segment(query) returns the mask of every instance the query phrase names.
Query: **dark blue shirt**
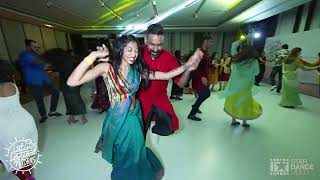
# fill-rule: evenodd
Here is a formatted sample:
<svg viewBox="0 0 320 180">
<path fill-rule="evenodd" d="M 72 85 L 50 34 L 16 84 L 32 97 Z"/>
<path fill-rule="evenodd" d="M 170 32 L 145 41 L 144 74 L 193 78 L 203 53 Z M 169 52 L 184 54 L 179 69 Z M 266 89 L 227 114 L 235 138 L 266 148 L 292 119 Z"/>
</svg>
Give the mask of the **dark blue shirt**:
<svg viewBox="0 0 320 180">
<path fill-rule="evenodd" d="M 34 52 L 24 51 L 19 55 L 20 65 L 21 65 L 24 78 L 25 81 L 27 85 L 41 85 L 47 83 L 51 83 L 46 72 L 44 66 L 45 68 L 44 64 L 35 64 L 34 61 L 36 61 L 39 56 Z"/>
</svg>

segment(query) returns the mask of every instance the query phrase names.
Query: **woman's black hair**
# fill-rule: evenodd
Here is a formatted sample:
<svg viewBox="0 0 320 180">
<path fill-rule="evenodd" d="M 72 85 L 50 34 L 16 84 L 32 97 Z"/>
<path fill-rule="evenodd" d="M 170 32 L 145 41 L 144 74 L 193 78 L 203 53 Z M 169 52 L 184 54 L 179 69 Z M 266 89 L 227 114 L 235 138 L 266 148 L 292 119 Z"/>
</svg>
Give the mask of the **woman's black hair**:
<svg viewBox="0 0 320 180">
<path fill-rule="evenodd" d="M 246 45 L 241 45 L 239 50 L 240 50 L 238 54 L 237 54 L 233 60 L 233 63 L 237 63 L 248 60 L 253 59 L 257 59 L 259 58 L 259 54 L 258 51 L 257 51 L 252 47 L 254 46 Z"/>
<path fill-rule="evenodd" d="M 129 42 L 133 42 L 137 43 L 137 47 L 139 48 L 140 46 L 138 40 L 132 35 L 123 35 L 119 38 L 114 41 L 113 46 L 112 60 L 111 64 L 117 76 L 119 76 L 121 61 L 122 63 L 122 59 L 124 48 Z M 139 50 L 138 56 L 135 62 L 131 65 L 132 67 L 130 68 L 135 68 L 140 74 L 144 75 L 144 80 L 146 81 L 142 81 L 142 85 L 143 87 L 147 87 L 149 83 L 149 75 L 151 72 L 145 63 L 143 59 L 140 51 Z"/>
<path fill-rule="evenodd" d="M 52 48 L 45 52 L 42 56 L 46 62 L 50 63 L 52 66 L 54 70 L 64 69 L 62 68 L 64 64 L 64 63 L 68 63 L 72 62 L 72 57 L 68 52 L 61 48 Z"/>
<path fill-rule="evenodd" d="M 298 57 L 299 53 L 301 53 L 302 49 L 300 47 L 296 47 L 292 49 L 289 55 L 284 61 L 284 63 L 289 64 L 294 62 Z"/>
</svg>

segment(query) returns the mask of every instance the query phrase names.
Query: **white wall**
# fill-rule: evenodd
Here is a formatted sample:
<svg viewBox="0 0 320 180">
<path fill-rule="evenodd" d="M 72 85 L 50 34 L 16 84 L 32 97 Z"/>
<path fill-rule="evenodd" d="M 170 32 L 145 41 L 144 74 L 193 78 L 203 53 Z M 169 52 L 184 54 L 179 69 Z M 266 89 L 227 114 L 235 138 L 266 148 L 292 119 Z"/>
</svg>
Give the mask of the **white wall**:
<svg viewBox="0 0 320 180">
<path fill-rule="evenodd" d="M 280 15 L 279 13 L 275 36 L 283 35 L 292 33 L 296 17 L 296 12 L 297 14 L 298 7 L 297 7 L 282 13 Z M 317 0 L 313 14 L 313 18 L 311 19 L 310 30 L 316 29 L 320 29 L 320 0 Z M 308 13 L 311 2 L 307 2 L 309 3 L 304 4 L 299 29 L 298 27 L 298 32 L 303 32 L 305 28 Z"/>
<path fill-rule="evenodd" d="M 1 24 L 4 35 L 6 45 L 8 48 L 8 53 L 11 60 L 12 61 L 13 61 L 17 60 L 20 52 L 25 49 L 24 41 L 25 37 L 23 27 L 21 23 L 15 21 L 11 21 L 6 19 L 0 19 Z"/>
<path fill-rule="evenodd" d="M 195 49 L 194 44 L 194 33 L 188 32 L 184 32 L 182 33 L 181 34 L 180 48 L 182 56 L 184 54 L 188 54 L 190 50 L 194 50 Z M 177 49 L 176 49 L 174 50 L 179 50 Z"/>
<path fill-rule="evenodd" d="M 315 10 L 313 16 L 313 18 L 310 29 L 315 29 L 320 28 L 320 0 L 317 0 Z"/>
<path fill-rule="evenodd" d="M 275 36 L 276 34 L 276 36 L 285 34 L 292 33 L 295 21 L 296 14 L 297 12 L 297 8 L 294 8 L 279 15 L 278 20 L 276 31 Z"/>
<path fill-rule="evenodd" d="M 34 25 L 6 19 L 0 17 L 0 26 L 1 24 L 0 31 L 0 59 L 10 60 L 13 62 L 17 60 L 19 55 L 21 51 L 25 50 L 25 46 L 24 41 L 26 38 L 36 40 L 39 44 L 41 48 L 41 53 L 48 49 L 53 48 L 59 47 L 64 49 L 68 49 L 68 44 L 65 32 L 56 31 L 52 29 L 41 27 Z"/>
<path fill-rule="evenodd" d="M 288 44 L 290 49 L 295 48 L 293 47 L 298 47 L 302 48 L 302 58 L 310 62 L 313 62 L 318 60 L 318 54 L 320 51 L 320 29 L 315 29 L 313 30 L 296 33 L 294 33 L 272 37 L 266 39 L 266 43 L 264 51 L 266 52 L 267 58 L 268 60 L 272 59 L 275 51 L 283 44 Z M 317 84 L 319 83 L 318 79 L 318 75 L 316 71 L 311 71 L 313 72 L 300 72 L 299 75 L 300 81 L 306 83 L 310 83 Z"/>
<path fill-rule="evenodd" d="M 54 30 L 56 40 L 57 42 L 57 47 L 66 50 L 68 49 L 68 42 L 67 37 L 65 32 L 55 31 Z"/>
<path fill-rule="evenodd" d="M 308 3 L 304 5 L 301 19 L 299 30 L 299 32 L 303 32 L 305 27 L 308 13 L 309 9 L 310 3 Z"/>
<path fill-rule="evenodd" d="M 216 52 L 218 57 L 221 57 L 223 49 L 222 44 L 223 46 L 223 33 L 221 32 L 214 32 L 216 33 L 211 33 L 212 40 L 211 41 L 209 51 L 210 53 L 215 52 Z"/>
<path fill-rule="evenodd" d="M 57 45 L 57 41 L 55 35 L 54 30 L 50 28 L 40 27 L 43 38 L 44 46 L 46 50 L 53 48 L 57 48 L 58 47 Z"/>
<path fill-rule="evenodd" d="M 190 32 L 167 32 L 169 33 L 165 33 L 164 46 L 165 49 L 173 53 L 174 53 L 175 50 L 181 50 L 181 53 L 184 54 L 188 53 L 189 51 L 194 49 L 194 43 L 193 45 L 194 39 L 194 33 Z"/>
</svg>

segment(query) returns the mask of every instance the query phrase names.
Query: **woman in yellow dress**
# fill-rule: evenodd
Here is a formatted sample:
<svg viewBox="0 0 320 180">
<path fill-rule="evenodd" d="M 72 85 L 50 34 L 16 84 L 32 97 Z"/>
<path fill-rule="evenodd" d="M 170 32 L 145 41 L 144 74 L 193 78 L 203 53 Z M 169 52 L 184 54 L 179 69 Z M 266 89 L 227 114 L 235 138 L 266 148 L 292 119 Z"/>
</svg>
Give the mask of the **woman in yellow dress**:
<svg viewBox="0 0 320 180">
<path fill-rule="evenodd" d="M 231 68 L 231 61 L 232 63 L 231 56 L 227 53 L 225 54 L 223 60 L 222 58 L 220 62 L 219 75 L 219 80 L 220 82 L 218 83 L 222 83 L 222 90 L 225 90 L 230 77 L 231 70 L 230 66 Z"/>
<path fill-rule="evenodd" d="M 297 47 L 292 49 L 290 54 L 286 60 L 284 60 L 282 73 L 283 73 L 282 81 L 281 98 L 279 105 L 286 108 L 294 108 L 297 106 L 303 105 L 299 95 L 300 93 L 300 84 L 298 79 L 297 70 L 298 69 L 304 70 L 305 71 L 309 71 L 316 70 L 320 67 L 307 62 L 302 60 L 301 57 L 301 53 L 302 49 Z M 313 66 L 314 67 L 309 67 L 309 66 Z M 303 64 L 307 64 L 306 66 Z"/>
<path fill-rule="evenodd" d="M 235 59 L 232 61 L 231 70 L 231 75 L 225 91 L 224 91 L 218 96 L 226 98 L 224 106 L 224 111 L 232 117 L 232 121 L 231 125 L 234 126 L 241 124 L 235 119 L 243 120 L 242 126 L 247 128 L 251 125 L 247 124 L 247 120 L 253 120 L 259 117 L 262 113 L 262 108 L 258 102 L 253 98 L 252 88 L 254 84 L 255 80 L 255 76 L 259 73 L 259 66 L 257 61 L 258 53 L 252 48 L 254 47 L 244 45 L 240 50 L 240 53 L 236 55 Z"/>
<path fill-rule="evenodd" d="M 211 85 L 211 91 L 214 91 L 214 86 L 218 81 L 218 71 L 219 73 L 218 69 L 219 65 L 217 60 L 216 57 L 216 52 L 213 52 L 211 57 L 211 61 L 209 66 L 208 83 L 210 87 Z"/>
</svg>

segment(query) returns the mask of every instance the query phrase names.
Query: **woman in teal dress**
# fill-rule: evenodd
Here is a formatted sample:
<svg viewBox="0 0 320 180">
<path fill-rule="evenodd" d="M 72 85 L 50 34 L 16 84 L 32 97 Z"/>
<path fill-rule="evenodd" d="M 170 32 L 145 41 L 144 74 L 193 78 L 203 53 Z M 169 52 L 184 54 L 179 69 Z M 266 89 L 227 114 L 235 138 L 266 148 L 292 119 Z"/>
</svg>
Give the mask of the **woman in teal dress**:
<svg viewBox="0 0 320 180">
<path fill-rule="evenodd" d="M 124 35 L 117 39 L 113 48 L 113 56 L 111 64 L 107 63 L 109 53 L 107 49 L 104 45 L 86 57 L 73 72 L 68 80 L 68 86 L 78 86 L 94 79 L 99 76 L 103 77 L 107 88 L 111 106 L 108 110 L 103 125 L 101 135 L 96 146 L 96 152 L 102 151 L 102 157 L 107 161 L 112 164 L 113 168 L 111 175 L 111 180 L 157 180 L 162 178 L 164 174 L 163 168 L 159 160 L 150 149 L 145 146 L 143 131 L 143 123 L 140 105 L 139 101 L 135 98 L 135 94 L 139 87 L 141 79 L 145 79 L 141 85 L 146 86 L 149 80 L 166 80 L 183 73 L 186 69 L 195 70 L 202 56 L 201 50 L 197 50 L 187 63 L 171 71 L 165 73 L 161 72 L 150 72 L 141 58 L 139 52 L 139 45 L 137 40 L 132 36 Z M 90 65 L 96 60 L 101 61 L 106 61 L 106 63 L 100 63 L 90 70 L 88 70 Z"/>
<path fill-rule="evenodd" d="M 224 111 L 232 117 L 231 125 L 236 126 L 240 124 L 236 119 L 243 120 L 242 126 L 247 128 L 251 126 L 246 122 L 249 120 L 253 120 L 259 117 L 262 113 L 262 109 L 260 105 L 253 97 L 252 89 L 255 81 L 255 77 L 259 72 L 259 66 L 257 61 L 258 53 L 250 46 L 245 45 L 240 48 L 240 52 L 233 58 L 231 66 L 231 75 L 229 81 L 225 90 L 219 94 L 219 97 L 223 97 L 226 98 L 224 106 Z"/>
<path fill-rule="evenodd" d="M 281 98 L 279 105 L 286 108 L 293 108 L 297 106 L 302 105 L 302 102 L 299 95 L 300 91 L 299 86 L 300 85 L 298 80 L 297 73 L 297 69 L 299 68 L 302 70 L 306 71 L 310 71 L 315 70 L 320 67 L 320 66 L 312 67 L 310 67 L 304 66 L 303 61 L 301 58 L 301 53 L 302 49 L 300 48 L 293 48 L 290 54 L 286 60 L 284 60 L 282 73 L 283 73 L 282 81 Z"/>
</svg>

